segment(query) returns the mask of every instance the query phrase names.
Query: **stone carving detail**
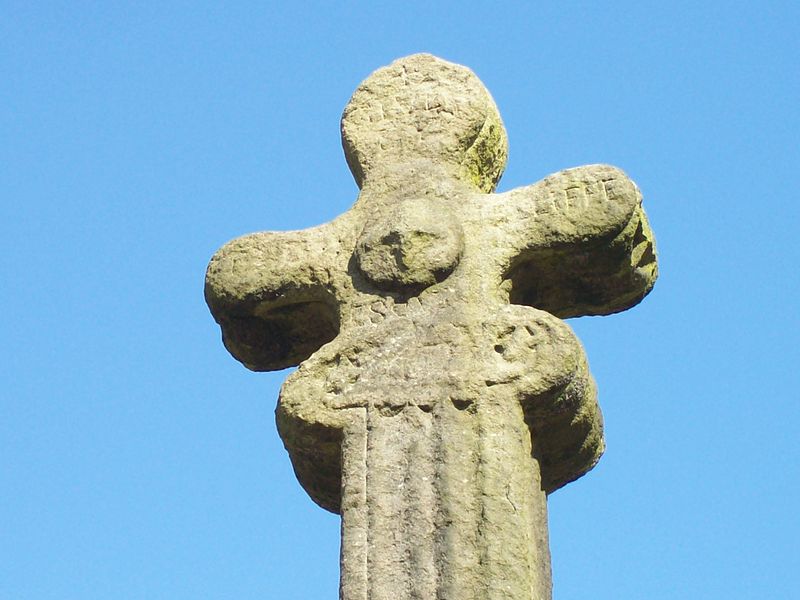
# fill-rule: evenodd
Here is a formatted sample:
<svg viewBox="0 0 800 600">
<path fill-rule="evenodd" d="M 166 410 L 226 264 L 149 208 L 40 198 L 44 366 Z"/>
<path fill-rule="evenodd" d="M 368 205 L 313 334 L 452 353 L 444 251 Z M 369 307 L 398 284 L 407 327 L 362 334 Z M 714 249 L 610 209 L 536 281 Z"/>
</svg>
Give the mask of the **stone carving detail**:
<svg viewBox="0 0 800 600">
<path fill-rule="evenodd" d="M 418 199 L 411 198 L 402 201 L 388 210 L 388 214 L 367 222 L 357 244 L 355 255 L 362 274 L 373 284 L 381 289 L 408 293 L 416 293 L 442 280 L 451 273 L 459 261 L 463 246 L 463 233 L 460 224 L 453 214 L 440 210 L 426 198 Z"/>
<path fill-rule="evenodd" d="M 300 365 L 282 387 L 276 414 L 278 427 L 300 483 L 318 505 L 342 515 L 342 600 L 415 599 L 469 600 L 551 598 L 550 568 L 545 496 L 590 470 L 603 452 L 602 420 L 582 346 L 561 318 L 615 313 L 635 305 L 651 290 L 657 275 L 654 242 L 636 185 L 619 169 L 604 165 L 577 167 L 551 175 L 536 184 L 499 194 L 492 193 L 505 165 L 508 147 L 502 121 L 488 92 L 469 69 L 428 55 L 412 55 L 375 72 L 358 87 L 343 113 L 342 136 L 347 161 L 361 190 L 353 208 L 330 223 L 303 231 L 257 233 L 229 242 L 210 260 L 204 294 L 230 353 L 252 370 L 271 370 Z"/>
</svg>

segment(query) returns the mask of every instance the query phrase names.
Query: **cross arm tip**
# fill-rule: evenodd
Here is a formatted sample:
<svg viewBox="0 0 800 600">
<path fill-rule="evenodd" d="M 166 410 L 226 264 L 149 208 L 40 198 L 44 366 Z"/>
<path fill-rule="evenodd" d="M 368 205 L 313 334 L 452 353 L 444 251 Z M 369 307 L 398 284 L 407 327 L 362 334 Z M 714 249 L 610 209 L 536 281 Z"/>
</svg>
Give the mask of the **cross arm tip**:
<svg viewBox="0 0 800 600">
<path fill-rule="evenodd" d="M 338 307 L 333 284 L 325 267 L 324 255 L 314 256 L 319 242 L 305 232 L 264 232 L 238 238 L 225 245 L 212 257 L 206 272 L 204 293 L 207 305 L 222 331 L 223 342 L 230 353 L 248 368 L 257 371 L 277 370 L 297 365 L 338 333 Z"/>
<path fill-rule="evenodd" d="M 504 277 L 511 302 L 537 307 L 562 318 L 590 315 L 607 315 L 625 310 L 637 304 L 651 291 L 658 275 L 655 239 L 642 205 L 642 196 L 636 184 L 620 169 L 607 165 L 590 165 L 556 173 L 533 185 L 510 192 L 508 198 L 512 210 L 516 211 L 516 245 Z"/>
</svg>

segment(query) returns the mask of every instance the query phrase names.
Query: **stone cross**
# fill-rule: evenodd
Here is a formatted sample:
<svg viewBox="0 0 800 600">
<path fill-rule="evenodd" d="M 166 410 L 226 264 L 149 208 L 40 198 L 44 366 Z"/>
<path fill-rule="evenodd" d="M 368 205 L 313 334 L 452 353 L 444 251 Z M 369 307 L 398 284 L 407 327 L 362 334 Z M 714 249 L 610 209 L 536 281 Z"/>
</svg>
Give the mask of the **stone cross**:
<svg viewBox="0 0 800 600">
<path fill-rule="evenodd" d="M 353 208 L 330 223 L 302 231 L 256 233 L 229 242 L 210 260 L 204 294 L 229 351 L 248 368 L 261 372 L 300 365 L 281 387 L 276 422 L 300 483 L 318 505 L 342 515 L 341 600 L 540 600 L 552 597 L 545 496 L 593 468 L 603 451 L 602 420 L 582 347 L 562 318 L 615 313 L 635 305 L 652 289 L 657 273 L 653 240 L 636 186 L 620 169 L 603 165 L 578 167 L 553 174 L 535 184 L 499 194 L 492 193 L 507 161 L 507 142 L 501 118 L 487 90 L 470 70 L 429 55 L 412 55 L 375 72 L 358 87 L 344 111 L 341 127 L 345 157 L 361 191 Z"/>
</svg>

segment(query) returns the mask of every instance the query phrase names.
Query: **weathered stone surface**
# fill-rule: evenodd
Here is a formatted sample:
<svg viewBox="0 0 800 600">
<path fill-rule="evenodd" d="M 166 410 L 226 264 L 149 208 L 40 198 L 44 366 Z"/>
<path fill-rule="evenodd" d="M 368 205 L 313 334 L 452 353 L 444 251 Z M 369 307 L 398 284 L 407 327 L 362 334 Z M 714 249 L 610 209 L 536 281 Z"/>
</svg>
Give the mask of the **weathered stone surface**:
<svg viewBox="0 0 800 600">
<path fill-rule="evenodd" d="M 356 90 L 343 115 L 342 135 L 347 161 L 362 191 L 352 209 L 329 224 L 303 231 L 258 233 L 231 241 L 213 257 L 206 275 L 206 299 L 230 352 L 252 370 L 270 370 L 300 364 L 281 389 L 276 421 L 300 482 L 317 504 L 343 515 L 341 599 L 549 599 L 550 574 L 545 495 L 582 475 L 596 463 L 603 451 L 602 420 L 582 347 L 561 318 L 613 313 L 637 304 L 652 288 L 657 272 L 653 240 L 636 186 L 621 170 L 605 165 L 584 166 L 556 173 L 533 185 L 492 195 L 508 155 L 504 128 L 489 93 L 470 70 L 427 55 L 413 55 L 377 71 Z"/>
</svg>

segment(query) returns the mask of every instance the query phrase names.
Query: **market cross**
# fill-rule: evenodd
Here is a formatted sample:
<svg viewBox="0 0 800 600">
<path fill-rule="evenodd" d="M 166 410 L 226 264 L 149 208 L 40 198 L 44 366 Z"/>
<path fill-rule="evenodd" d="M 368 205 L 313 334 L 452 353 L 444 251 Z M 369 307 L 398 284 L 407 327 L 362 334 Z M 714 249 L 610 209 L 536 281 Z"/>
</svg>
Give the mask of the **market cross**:
<svg viewBox="0 0 800 600">
<path fill-rule="evenodd" d="M 318 505 L 342 515 L 341 600 L 543 600 L 552 597 L 545 495 L 591 470 L 603 452 L 602 420 L 582 346 L 561 318 L 614 313 L 635 305 L 650 291 L 658 274 L 653 241 L 636 185 L 619 169 L 600 164 L 557 172 L 535 184 L 498 194 L 492 193 L 507 161 L 507 143 L 503 124 L 489 92 L 469 69 L 423 54 L 405 57 L 371 75 L 358 87 L 343 113 L 342 136 L 346 159 L 361 191 L 353 208 L 330 223 L 302 231 L 257 233 L 229 242 L 210 260 L 204 294 L 229 351 L 248 368 L 262 372 L 300 365 L 282 386 L 276 422 L 300 483 Z"/>
</svg>

